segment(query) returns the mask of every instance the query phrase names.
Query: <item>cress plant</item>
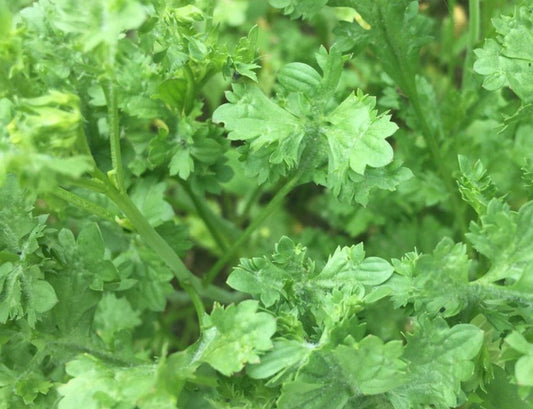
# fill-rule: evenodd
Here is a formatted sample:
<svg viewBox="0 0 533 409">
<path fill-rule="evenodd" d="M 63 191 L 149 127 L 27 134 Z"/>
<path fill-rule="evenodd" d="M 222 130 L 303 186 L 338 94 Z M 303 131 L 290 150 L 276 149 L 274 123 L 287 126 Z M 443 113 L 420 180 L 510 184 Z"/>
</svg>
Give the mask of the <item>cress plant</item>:
<svg viewBox="0 0 533 409">
<path fill-rule="evenodd" d="M 292 0 L 37 0 L 0 1 L 0 408 L 116 409 L 277 409 L 421 408 L 533 409 L 533 120 L 533 6 L 530 1 Z"/>
</svg>

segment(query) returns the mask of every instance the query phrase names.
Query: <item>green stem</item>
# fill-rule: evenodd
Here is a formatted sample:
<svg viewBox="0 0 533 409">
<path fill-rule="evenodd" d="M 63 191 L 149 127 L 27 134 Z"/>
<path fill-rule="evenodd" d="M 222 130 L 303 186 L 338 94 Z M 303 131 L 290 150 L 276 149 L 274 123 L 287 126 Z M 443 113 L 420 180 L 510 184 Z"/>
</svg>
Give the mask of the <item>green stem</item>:
<svg viewBox="0 0 533 409">
<path fill-rule="evenodd" d="M 53 190 L 52 194 L 57 197 L 77 207 L 111 222 L 116 224 L 117 216 L 105 208 L 94 203 L 67 190 L 59 187 Z"/>
<path fill-rule="evenodd" d="M 453 46 L 455 42 L 455 24 L 456 26 L 455 14 L 456 0 L 448 0 L 449 14 L 449 26 L 447 32 L 447 39 L 446 43 L 449 47 L 448 51 L 450 60 L 448 64 L 447 71 L 448 77 L 450 84 L 454 84 L 454 76 L 456 64 L 456 60 L 454 54 L 454 48 Z"/>
<path fill-rule="evenodd" d="M 190 198 L 198 214 L 203 221 L 208 230 L 222 253 L 226 251 L 228 246 L 220 234 L 218 230 L 215 225 L 213 216 L 210 209 L 206 205 L 205 201 L 199 199 L 188 184 L 184 181 L 180 179 L 179 182 Z"/>
<path fill-rule="evenodd" d="M 200 279 L 187 269 L 179 257 L 174 251 L 149 223 L 131 201 L 127 195 L 118 191 L 101 172 L 97 171 L 94 175 L 96 179 L 90 180 L 86 179 L 70 180 L 70 185 L 81 187 L 88 190 L 104 194 L 114 202 L 128 218 L 133 227 L 137 230 L 141 237 L 163 260 L 171 269 L 179 280 L 183 279 L 184 288 L 190 297 L 190 288 L 185 288 L 186 284 L 190 282 L 193 289 L 204 298 L 221 302 L 227 304 L 240 301 L 242 298 L 242 294 L 231 292 L 216 286 L 211 286 L 205 287 L 201 284 Z M 79 204 L 78 202 L 72 202 L 75 206 Z M 203 317 L 202 311 L 199 315 Z M 81 208 L 88 210 L 84 207 Z"/>
<path fill-rule="evenodd" d="M 126 360 L 119 358 L 115 355 L 91 348 L 83 345 L 68 341 L 50 341 L 50 346 L 58 349 L 65 350 L 69 350 L 76 353 L 86 353 L 91 355 L 101 360 L 106 361 L 112 364 L 125 367 L 137 366 L 143 364 L 143 362 L 134 360 Z"/>
<path fill-rule="evenodd" d="M 478 42 L 480 33 L 480 26 L 481 22 L 480 17 L 480 0 L 469 0 L 469 20 L 466 57 L 464 62 L 462 88 L 465 89 L 471 85 L 472 77 L 472 71 L 474 56 L 474 48 Z"/>
<path fill-rule="evenodd" d="M 205 315 L 205 310 L 203 304 L 197 301 L 200 293 L 203 292 L 201 284 L 199 280 L 185 265 L 169 244 L 164 240 L 150 224 L 127 195 L 120 192 L 110 185 L 107 194 L 124 213 L 146 244 L 168 265 L 178 280 L 179 284 L 189 295 L 194 303 L 200 324 L 202 325 Z"/>
<path fill-rule="evenodd" d="M 288 180 L 286 184 L 280 189 L 269 203 L 244 231 L 236 241 L 208 272 L 205 276 L 203 280 L 204 285 L 210 285 L 222 269 L 234 256 L 241 246 L 243 244 L 247 241 L 252 234 L 281 203 L 287 195 L 296 185 L 300 179 L 298 175 Z"/>
<path fill-rule="evenodd" d="M 67 182 L 70 185 L 83 188 L 92 191 L 99 193 L 107 193 L 107 185 L 100 178 L 94 179 L 71 179 Z"/>
<path fill-rule="evenodd" d="M 121 155 L 120 142 L 120 135 L 119 122 L 117 97 L 115 88 L 111 80 L 107 80 L 103 86 L 108 108 L 108 123 L 110 143 L 111 155 L 113 170 L 113 181 L 120 192 L 125 192 L 124 178 L 124 174 Z"/>
</svg>

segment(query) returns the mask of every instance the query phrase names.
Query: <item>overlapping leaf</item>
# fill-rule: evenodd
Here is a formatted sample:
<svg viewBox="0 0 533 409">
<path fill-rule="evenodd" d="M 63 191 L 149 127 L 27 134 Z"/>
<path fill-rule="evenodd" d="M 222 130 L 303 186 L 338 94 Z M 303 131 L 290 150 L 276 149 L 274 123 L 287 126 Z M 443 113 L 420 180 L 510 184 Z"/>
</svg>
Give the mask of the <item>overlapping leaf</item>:
<svg viewBox="0 0 533 409">
<path fill-rule="evenodd" d="M 247 142 L 246 160 L 250 173 L 258 177 L 260 182 L 271 180 L 300 171 L 305 174 L 305 180 L 312 180 L 332 189 L 335 195 L 341 195 L 349 200 L 364 201 L 370 189 L 383 186 L 390 188 L 406 177 L 405 173 L 399 177 L 382 180 L 364 179 L 367 185 L 366 192 L 360 193 L 353 187 L 358 178 L 364 178 L 366 171 L 372 168 L 382 168 L 392 161 L 394 151 L 386 139 L 398 129 L 388 115 L 379 115 L 375 108 L 375 99 L 359 92 L 350 95 L 339 104 L 334 101 L 334 94 L 342 67 L 342 57 L 336 49 L 332 49 L 328 55 L 324 50 L 317 54 L 317 60 L 322 72 L 322 76 L 310 66 L 298 63 L 289 64 L 280 71 L 278 80 L 287 94 L 277 102 L 269 98 L 256 86 L 244 83 L 234 85 L 233 91 L 227 94 L 228 103 L 218 108 L 213 115 L 214 122 L 223 122 L 232 140 L 242 140 Z M 386 178 L 387 174 L 382 172 L 381 177 Z"/>
</svg>

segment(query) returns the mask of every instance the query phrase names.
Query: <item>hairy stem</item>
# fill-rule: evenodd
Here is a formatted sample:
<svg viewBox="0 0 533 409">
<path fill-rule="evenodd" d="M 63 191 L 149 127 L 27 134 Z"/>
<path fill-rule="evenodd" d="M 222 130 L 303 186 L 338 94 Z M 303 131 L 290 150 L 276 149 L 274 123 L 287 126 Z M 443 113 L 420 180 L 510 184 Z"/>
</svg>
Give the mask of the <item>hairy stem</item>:
<svg viewBox="0 0 533 409">
<path fill-rule="evenodd" d="M 234 243 L 209 271 L 204 277 L 203 280 L 204 285 L 210 285 L 222 269 L 234 256 L 240 248 L 249 238 L 252 234 L 281 203 L 287 195 L 296 185 L 299 180 L 299 174 L 291 179 L 280 189 L 269 203 L 244 231 Z"/>
</svg>

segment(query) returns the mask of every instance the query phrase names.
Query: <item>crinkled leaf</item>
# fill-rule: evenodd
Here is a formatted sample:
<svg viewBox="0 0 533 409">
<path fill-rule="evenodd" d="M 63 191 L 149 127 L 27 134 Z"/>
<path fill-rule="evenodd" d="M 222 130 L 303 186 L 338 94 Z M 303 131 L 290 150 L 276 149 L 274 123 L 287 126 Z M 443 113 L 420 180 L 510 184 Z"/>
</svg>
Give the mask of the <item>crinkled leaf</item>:
<svg viewBox="0 0 533 409">
<path fill-rule="evenodd" d="M 276 321 L 269 313 L 257 312 L 259 302 L 251 300 L 246 300 L 237 305 L 231 305 L 226 308 L 216 306 L 206 321 L 206 327 L 202 337 L 198 344 L 197 359 L 208 363 L 214 368 L 223 374 L 228 376 L 241 370 L 246 363 L 259 363 L 259 354 L 272 348 L 271 338 L 276 329 Z"/>
<path fill-rule="evenodd" d="M 280 71 L 279 81 L 288 94 L 283 105 L 267 97 L 257 86 L 249 84 L 235 84 L 232 92 L 227 93 L 228 103 L 219 107 L 213 114 L 213 121 L 224 123 L 230 139 L 247 141 L 246 159 L 249 172 L 263 182 L 267 179 L 275 179 L 299 169 L 305 174 L 304 178 L 331 188 L 335 195 L 341 195 L 349 200 L 365 201 L 370 189 L 383 186 L 390 188 L 398 182 L 374 181 L 370 183 L 371 187 L 364 185 L 366 169 L 384 167 L 393 160 L 393 151 L 386 139 L 396 131 L 397 127 L 390 119 L 390 115 L 377 115 L 375 99 L 358 92 L 350 95 L 339 104 L 332 100 L 342 69 L 343 58 L 334 46 L 328 54 L 323 48 L 317 55 L 317 61 L 322 71 L 322 77 L 312 68 L 302 63 L 291 63 Z M 360 174 L 362 193 L 358 193 L 353 181 Z M 377 176 L 385 179 L 389 175 L 385 172 Z"/>
<path fill-rule="evenodd" d="M 432 321 L 424 318 L 419 321 L 417 329 L 414 334 L 408 336 L 404 356 L 408 363 L 406 383 L 391 392 L 391 401 L 398 407 L 425 407 L 431 405 L 439 409 L 444 409 L 457 406 L 462 395 L 461 382 L 467 381 L 474 373 L 474 364 L 473 360 L 479 352 L 483 342 L 483 332 L 474 325 L 466 324 L 460 324 L 449 328 L 443 319 Z"/>
<path fill-rule="evenodd" d="M 305 247 L 296 244 L 287 237 L 283 237 L 276 246 L 275 253 L 270 257 L 247 259 L 242 259 L 240 265 L 229 275 L 228 284 L 237 290 L 248 293 L 261 300 L 264 305 L 268 307 L 281 300 L 288 300 L 295 292 L 316 299 L 319 303 L 324 302 L 324 296 L 340 290 L 348 295 L 361 293 L 363 286 L 375 286 L 384 282 L 393 274 L 393 268 L 389 263 L 377 257 L 366 258 L 362 244 L 350 247 L 338 248 L 321 271 L 315 271 L 313 262 L 307 258 Z"/>
<path fill-rule="evenodd" d="M 469 301 L 468 273 L 471 262 L 467 256 L 465 244 L 454 244 L 451 239 L 445 238 L 437 246 L 431 255 L 419 255 L 411 253 L 407 255 L 401 260 L 395 260 L 393 264 L 397 273 L 382 287 L 390 288 L 392 301 L 398 306 L 413 303 L 416 311 L 423 311 L 435 314 L 440 313 L 446 316 L 454 316 L 467 306 Z"/>
<path fill-rule="evenodd" d="M 231 287 L 239 291 L 250 294 L 261 300 L 267 308 L 279 300 L 281 296 L 287 296 L 284 287 L 289 283 L 296 280 L 302 280 L 301 275 L 313 273 L 314 265 L 304 258 L 306 251 L 303 246 L 295 244 L 293 241 L 286 237 L 282 237 L 276 247 L 272 258 L 267 257 L 261 258 L 245 259 L 241 260 L 240 264 L 229 276 L 227 282 Z"/>
<path fill-rule="evenodd" d="M 533 202 L 529 202 L 523 205 L 518 212 L 511 211 L 508 206 L 495 198 L 488 204 L 486 212 L 480 219 L 480 223 L 471 223 L 471 231 L 467 236 L 477 250 L 491 260 L 491 267 L 482 280 L 489 282 L 493 282 L 504 279 L 508 280 L 508 284 L 521 291 L 529 292 L 533 291 Z"/>
<path fill-rule="evenodd" d="M 341 408 L 355 407 L 359 404 L 371 402 L 371 395 L 382 394 L 395 388 L 405 382 L 405 370 L 406 364 L 400 359 L 404 350 L 400 341 L 394 341 L 386 344 L 378 338 L 373 336 L 367 336 L 356 347 L 341 345 L 332 350 L 318 350 L 312 353 L 308 363 L 300 370 L 295 380 L 284 384 L 282 390 L 278 404 L 280 409 L 297 408 Z"/>
</svg>

